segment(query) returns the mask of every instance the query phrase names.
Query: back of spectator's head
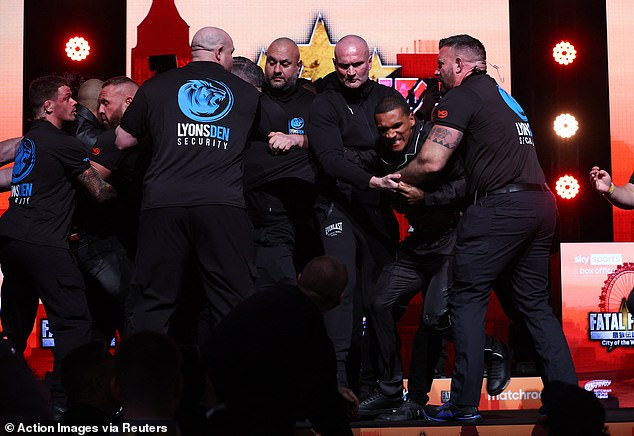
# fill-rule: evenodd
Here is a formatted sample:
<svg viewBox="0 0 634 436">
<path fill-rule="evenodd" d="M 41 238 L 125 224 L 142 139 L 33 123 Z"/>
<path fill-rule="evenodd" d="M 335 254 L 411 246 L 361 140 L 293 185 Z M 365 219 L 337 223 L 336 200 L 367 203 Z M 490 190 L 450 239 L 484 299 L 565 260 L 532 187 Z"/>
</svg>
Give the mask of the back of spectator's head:
<svg viewBox="0 0 634 436">
<path fill-rule="evenodd" d="M 605 425 L 605 410 L 600 402 L 593 393 L 585 390 L 575 385 L 554 381 L 549 383 L 543 388 L 541 398 L 546 416 L 546 425 L 549 435 L 556 436 L 597 436 L 609 434 Z"/>
<path fill-rule="evenodd" d="M 233 64 L 231 72 L 253 86 L 260 91 L 264 80 L 264 73 L 260 67 L 248 58 L 240 56 L 233 57 Z"/>
<path fill-rule="evenodd" d="M 347 284 L 348 278 L 346 266 L 336 258 L 332 256 L 320 256 L 311 260 L 304 268 L 298 277 L 298 286 L 300 290 L 319 306 L 320 310 L 324 313 L 340 304 L 342 294 Z"/>
<path fill-rule="evenodd" d="M 4 336 L 0 334 L 0 422 L 23 421 L 33 421 L 37 422 L 47 421 L 52 418 L 50 414 L 51 408 L 45 398 L 45 389 L 36 379 L 22 357 L 21 353 L 17 352 L 13 344 Z"/>
<path fill-rule="evenodd" d="M 120 344 L 115 355 L 115 385 L 123 405 L 124 416 L 128 419 L 134 419 L 136 414 L 146 418 L 155 418 L 172 419 L 182 393 L 182 359 L 180 351 L 175 341 L 165 334 L 154 332 L 139 332 L 126 337 Z"/>
<path fill-rule="evenodd" d="M 69 353 L 62 362 L 60 375 L 63 387 L 70 403 L 86 403 L 100 408 L 105 412 L 115 412 L 118 408 L 118 404 L 115 400 L 111 390 L 111 380 L 114 373 L 114 359 L 102 342 L 95 342 L 80 346 Z"/>
</svg>

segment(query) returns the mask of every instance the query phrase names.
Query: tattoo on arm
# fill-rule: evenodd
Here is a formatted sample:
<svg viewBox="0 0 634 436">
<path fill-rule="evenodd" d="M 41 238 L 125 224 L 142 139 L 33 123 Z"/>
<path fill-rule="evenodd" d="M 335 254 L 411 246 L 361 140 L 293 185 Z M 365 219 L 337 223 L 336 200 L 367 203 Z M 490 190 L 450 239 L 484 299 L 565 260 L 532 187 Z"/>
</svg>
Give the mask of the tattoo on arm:
<svg viewBox="0 0 634 436">
<path fill-rule="evenodd" d="M 460 132 L 457 134 L 453 134 L 453 132 L 448 129 L 441 127 L 437 127 L 432 130 L 429 140 L 433 142 L 443 146 L 451 150 L 456 149 L 462 138 L 462 133 Z"/>
<path fill-rule="evenodd" d="M 77 176 L 78 181 L 85 187 L 89 194 L 95 198 L 99 202 L 107 200 L 116 196 L 116 191 L 113 186 L 103 180 L 92 166 L 85 171 Z"/>
</svg>

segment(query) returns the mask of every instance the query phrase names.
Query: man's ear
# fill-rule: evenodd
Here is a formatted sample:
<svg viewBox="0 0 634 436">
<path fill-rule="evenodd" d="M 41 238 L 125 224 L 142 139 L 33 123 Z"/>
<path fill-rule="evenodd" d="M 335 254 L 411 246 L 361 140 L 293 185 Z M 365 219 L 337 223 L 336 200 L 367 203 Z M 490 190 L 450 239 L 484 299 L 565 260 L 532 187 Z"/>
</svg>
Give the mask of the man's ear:
<svg viewBox="0 0 634 436">
<path fill-rule="evenodd" d="M 220 62 L 222 53 L 224 49 L 224 47 L 223 45 L 219 45 L 215 51 L 215 57 L 218 62 Z"/>
<path fill-rule="evenodd" d="M 43 109 L 46 114 L 51 114 L 54 107 L 55 102 L 52 100 L 45 100 L 44 104 L 43 105 Z"/>
</svg>

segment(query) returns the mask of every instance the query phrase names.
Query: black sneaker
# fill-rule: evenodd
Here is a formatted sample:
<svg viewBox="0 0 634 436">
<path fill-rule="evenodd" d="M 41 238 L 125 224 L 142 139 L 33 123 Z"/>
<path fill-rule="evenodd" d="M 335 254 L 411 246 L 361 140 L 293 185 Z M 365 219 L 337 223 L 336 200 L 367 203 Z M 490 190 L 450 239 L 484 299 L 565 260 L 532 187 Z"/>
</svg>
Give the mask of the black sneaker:
<svg viewBox="0 0 634 436">
<path fill-rule="evenodd" d="M 399 408 L 392 413 L 382 414 L 375 418 L 379 421 L 388 421 L 395 422 L 399 421 L 418 420 L 426 420 L 423 411 L 423 406 L 420 405 L 412 400 L 406 399 Z"/>
<path fill-rule="evenodd" d="M 461 424 L 475 424 L 481 422 L 482 418 L 478 411 L 478 408 L 474 406 L 458 406 L 449 402 L 439 406 L 425 406 L 423 412 L 425 417 L 431 421 L 438 422 L 455 422 Z"/>
<path fill-rule="evenodd" d="M 505 344 L 497 339 L 491 338 L 492 346 L 485 348 L 485 353 L 487 376 L 487 382 L 486 386 L 487 392 L 490 396 L 496 396 L 502 393 L 508 385 L 510 381 L 510 354 Z"/>
<path fill-rule="evenodd" d="M 359 416 L 363 417 L 374 416 L 384 414 L 392 413 L 402 405 L 403 401 L 403 396 L 389 397 L 380 392 L 377 392 L 372 395 L 361 402 L 359 406 Z"/>
</svg>

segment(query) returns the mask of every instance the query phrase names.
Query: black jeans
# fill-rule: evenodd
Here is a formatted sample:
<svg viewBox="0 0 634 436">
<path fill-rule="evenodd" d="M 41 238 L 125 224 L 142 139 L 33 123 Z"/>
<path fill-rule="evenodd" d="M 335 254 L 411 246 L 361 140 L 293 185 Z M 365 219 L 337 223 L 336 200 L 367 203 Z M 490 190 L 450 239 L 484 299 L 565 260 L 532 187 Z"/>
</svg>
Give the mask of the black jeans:
<svg viewBox="0 0 634 436">
<path fill-rule="evenodd" d="M 450 268 L 455 240 L 455 229 L 450 229 L 446 233 L 422 238 L 414 234 L 404 241 L 398 253 L 396 261 L 385 268 L 381 276 L 370 314 L 379 350 L 377 370 L 380 377 L 379 388 L 384 395 L 393 396 L 399 395 L 403 388 L 403 368 L 400 356 L 400 340 L 396 326 L 406 309 L 409 302 L 419 291 L 423 292 L 424 304 L 419 325 L 414 338 L 408 388 L 410 398 L 424 405 L 428 399 L 427 394 L 431 388 L 435 367 L 441 353 L 443 335 L 447 334 L 449 329 L 448 306 L 448 295 L 451 284 Z"/>
<path fill-rule="evenodd" d="M 133 262 L 129 259 L 125 249 L 115 236 L 103 237 L 79 232 L 70 243 L 71 250 L 85 279 L 88 304 L 96 331 L 100 336 L 100 340 L 108 341 L 113 338 L 116 328 L 123 335 L 125 315 L 127 312 L 130 283 L 134 268 Z"/>
</svg>

